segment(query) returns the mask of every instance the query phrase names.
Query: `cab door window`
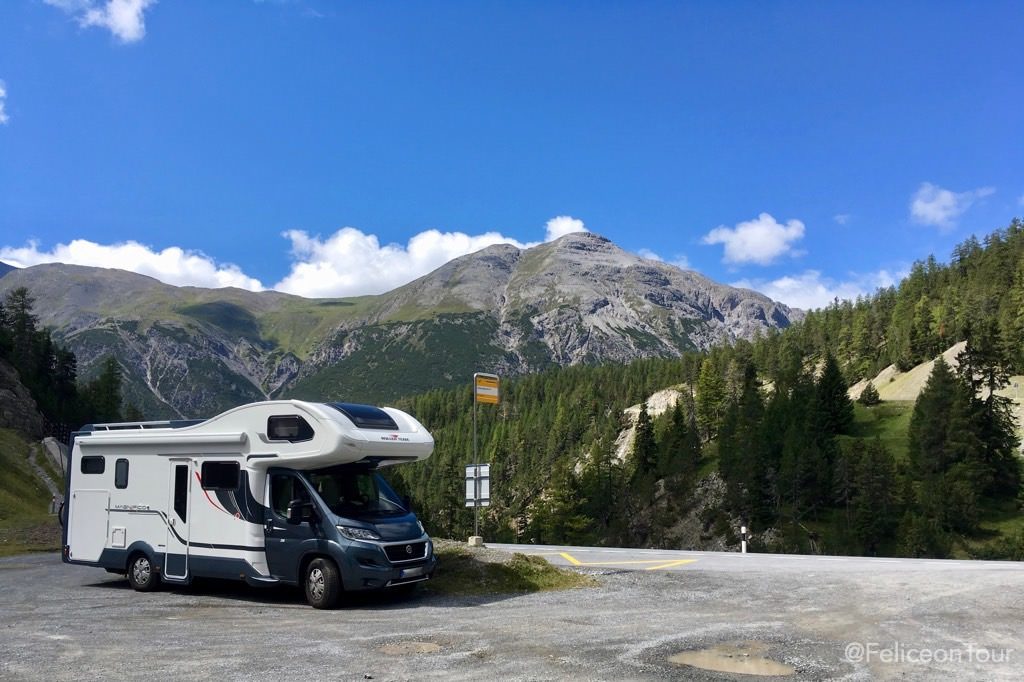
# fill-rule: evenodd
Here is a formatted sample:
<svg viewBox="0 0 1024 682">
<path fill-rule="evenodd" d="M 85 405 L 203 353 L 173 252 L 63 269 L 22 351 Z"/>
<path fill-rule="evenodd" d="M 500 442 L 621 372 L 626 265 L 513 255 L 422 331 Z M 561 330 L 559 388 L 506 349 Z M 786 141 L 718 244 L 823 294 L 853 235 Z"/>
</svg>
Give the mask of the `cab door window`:
<svg viewBox="0 0 1024 682">
<path fill-rule="evenodd" d="M 304 486 L 295 476 L 288 474 L 272 474 L 270 482 L 271 488 L 271 503 L 274 513 L 282 519 L 287 518 L 289 504 L 294 500 L 299 500 L 304 503 L 312 501 Z"/>
</svg>

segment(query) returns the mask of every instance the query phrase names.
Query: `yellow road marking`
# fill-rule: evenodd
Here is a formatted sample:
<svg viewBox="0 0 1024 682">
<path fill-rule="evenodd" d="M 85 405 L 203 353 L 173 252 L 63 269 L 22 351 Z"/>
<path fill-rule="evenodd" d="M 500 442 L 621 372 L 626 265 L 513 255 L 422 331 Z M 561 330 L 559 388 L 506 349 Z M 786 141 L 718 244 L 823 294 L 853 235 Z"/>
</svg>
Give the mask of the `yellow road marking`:
<svg viewBox="0 0 1024 682">
<path fill-rule="evenodd" d="M 647 570 L 655 570 L 679 566 L 697 561 L 696 559 L 690 559 L 674 560 L 666 562 L 664 559 L 642 560 L 627 560 L 595 562 L 581 562 L 570 554 L 566 552 L 562 552 L 558 554 L 571 564 L 575 566 L 591 567 L 604 566 L 634 565 L 639 564 L 658 564 L 644 569 Z"/>
<path fill-rule="evenodd" d="M 670 568 L 692 563 L 698 560 L 694 559 L 685 559 L 683 560 L 677 560 L 655 566 L 653 566 L 643 569 L 650 571 Z"/>
<path fill-rule="evenodd" d="M 580 562 L 568 553 L 563 552 L 559 554 L 561 556 L 572 564 L 578 566 L 582 564 Z"/>
</svg>

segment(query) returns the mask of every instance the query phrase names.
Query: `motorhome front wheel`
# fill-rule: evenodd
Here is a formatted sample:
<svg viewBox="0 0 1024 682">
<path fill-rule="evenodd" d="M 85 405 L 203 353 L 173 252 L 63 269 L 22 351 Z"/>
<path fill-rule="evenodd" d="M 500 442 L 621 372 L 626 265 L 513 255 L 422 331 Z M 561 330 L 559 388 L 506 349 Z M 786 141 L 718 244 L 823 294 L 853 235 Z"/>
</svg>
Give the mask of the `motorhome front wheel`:
<svg viewBox="0 0 1024 682">
<path fill-rule="evenodd" d="M 317 558 L 310 562 L 306 570 L 305 579 L 305 591 L 307 602 L 316 609 L 329 609 L 336 605 L 340 597 L 341 587 L 338 570 L 332 561 L 322 558 Z"/>
</svg>

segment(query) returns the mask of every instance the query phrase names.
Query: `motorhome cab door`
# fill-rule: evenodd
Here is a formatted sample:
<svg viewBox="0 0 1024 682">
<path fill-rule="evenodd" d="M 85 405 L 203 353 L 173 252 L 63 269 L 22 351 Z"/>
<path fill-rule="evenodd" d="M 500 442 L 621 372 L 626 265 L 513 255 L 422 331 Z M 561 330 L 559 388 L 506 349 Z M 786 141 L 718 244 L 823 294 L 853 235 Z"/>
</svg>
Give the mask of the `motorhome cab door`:
<svg viewBox="0 0 1024 682">
<path fill-rule="evenodd" d="M 265 550 L 270 573 L 283 581 L 292 582 L 298 581 L 298 559 L 304 546 L 317 537 L 317 530 L 311 520 L 305 520 L 298 523 L 289 523 L 287 517 L 289 504 L 296 501 L 303 503 L 310 502 L 311 498 L 306 488 L 294 473 L 272 469 L 269 478 L 269 508 L 265 523 Z"/>
<path fill-rule="evenodd" d="M 164 576 L 173 579 L 184 579 L 188 577 L 188 565 L 191 511 L 190 507 L 191 497 L 190 493 L 192 473 L 192 463 L 190 459 L 170 459 L 169 494 L 167 522 L 166 552 L 164 566 Z"/>
</svg>

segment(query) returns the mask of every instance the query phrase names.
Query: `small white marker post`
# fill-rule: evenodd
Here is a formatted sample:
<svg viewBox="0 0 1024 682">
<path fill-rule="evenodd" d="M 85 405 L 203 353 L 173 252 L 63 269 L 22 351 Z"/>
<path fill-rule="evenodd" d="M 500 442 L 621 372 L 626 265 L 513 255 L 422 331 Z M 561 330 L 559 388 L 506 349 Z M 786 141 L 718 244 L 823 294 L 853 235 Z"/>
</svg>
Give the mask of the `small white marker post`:
<svg viewBox="0 0 1024 682">
<path fill-rule="evenodd" d="M 741 553 L 747 553 L 747 526 L 741 526 Z"/>
</svg>

